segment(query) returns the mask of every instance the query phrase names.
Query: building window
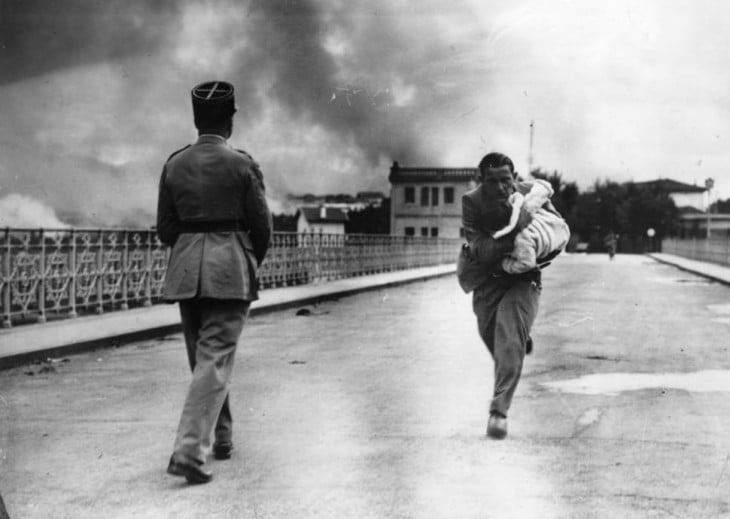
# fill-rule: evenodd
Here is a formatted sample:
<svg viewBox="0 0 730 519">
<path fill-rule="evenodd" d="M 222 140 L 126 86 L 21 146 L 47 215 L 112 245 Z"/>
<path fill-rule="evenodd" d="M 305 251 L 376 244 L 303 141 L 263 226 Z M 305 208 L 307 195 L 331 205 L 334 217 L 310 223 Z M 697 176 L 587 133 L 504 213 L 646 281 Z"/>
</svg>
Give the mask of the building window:
<svg viewBox="0 0 730 519">
<path fill-rule="evenodd" d="M 415 203 L 415 188 L 411 186 L 407 187 L 406 186 L 404 190 L 405 198 L 404 203 L 407 204 L 411 204 Z"/>
<path fill-rule="evenodd" d="M 463 227 L 460 227 L 459 232 L 459 236 L 463 238 L 464 236 L 465 238 L 465 232 Z"/>
<path fill-rule="evenodd" d="M 432 187 L 431 192 L 431 202 L 433 206 L 438 206 L 439 204 L 439 188 L 437 187 Z"/>
<path fill-rule="evenodd" d="M 429 188 L 427 187 L 422 187 L 421 190 L 421 206 L 428 206 L 429 204 Z"/>
<path fill-rule="evenodd" d="M 421 236 L 423 237 L 427 237 L 429 233 L 429 228 L 427 227 L 421 227 Z"/>
<path fill-rule="evenodd" d="M 438 237 L 439 233 L 438 232 L 438 227 L 432 227 L 430 231 L 431 237 Z"/>
<path fill-rule="evenodd" d="M 444 190 L 444 203 L 447 204 L 453 204 L 454 202 L 454 188 L 452 187 L 445 187 Z"/>
<path fill-rule="evenodd" d="M 405 227 L 405 236 L 414 236 L 415 234 L 415 228 L 413 227 Z"/>
</svg>

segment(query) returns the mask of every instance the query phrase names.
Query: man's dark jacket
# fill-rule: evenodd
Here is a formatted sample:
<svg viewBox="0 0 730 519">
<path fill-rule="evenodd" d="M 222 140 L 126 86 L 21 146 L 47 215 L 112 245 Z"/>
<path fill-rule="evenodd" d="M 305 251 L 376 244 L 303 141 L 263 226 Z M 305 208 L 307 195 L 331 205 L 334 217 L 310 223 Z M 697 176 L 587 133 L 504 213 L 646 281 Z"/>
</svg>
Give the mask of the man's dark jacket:
<svg viewBox="0 0 730 519">
<path fill-rule="evenodd" d="M 460 252 L 457 261 L 457 277 L 460 285 L 466 294 L 494 278 L 495 274 L 505 276 L 500 267 L 503 257 L 512 251 L 517 230 L 495 241 L 490 230 L 495 227 L 487 215 L 491 206 L 495 202 L 486 197 L 480 185 L 465 194 L 462 198 L 462 222 L 467 242 Z M 517 182 L 516 191 L 523 194 L 527 194 L 531 187 L 531 183 Z M 550 211 L 558 213 L 550 203 L 545 207 Z"/>
</svg>

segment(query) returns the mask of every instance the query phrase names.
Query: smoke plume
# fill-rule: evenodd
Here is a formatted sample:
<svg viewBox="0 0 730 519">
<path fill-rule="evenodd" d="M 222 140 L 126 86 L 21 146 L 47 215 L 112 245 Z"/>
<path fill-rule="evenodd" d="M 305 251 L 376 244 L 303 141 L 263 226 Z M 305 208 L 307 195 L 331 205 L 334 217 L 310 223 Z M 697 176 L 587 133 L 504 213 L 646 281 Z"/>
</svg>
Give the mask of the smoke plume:
<svg viewBox="0 0 730 519">
<path fill-rule="evenodd" d="M 17 194 L 10 194 L 0 199 L 0 227 L 25 228 L 37 228 L 56 229 L 69 227 L 58 219 L 54 210 L 41 202 L 30 197 Z"/>
<path fill-rule="evenodd" d="M 435 16 L 416 16 L 385 1 L 374 1 L 365 8 L 334 0 L 275 0 L 192 2 L 127 0 L 48 2 L 41 0 L 5 0 L 0 9 L 0 101 L 4 120 L 0 128 L 0 187 L 7 193 L 27 193 L 77 222 L 94 225 L 153 225 L 159 175 L 168 154 L 195 139 L 188 92 L 195 83 L 215 78 L 234 82 L 239 109 L 231 145 L 249 151 L 263 167 L 269 198 L 283 202 L 288 193 L 330 193 L 388 189 L 388 167 L 393 159 L 409 165 L 443 165 L 436 129 L 444 123 L 434 106 L 452 105 L 461 112 L 454 84 L 442 85 L 432 78 L 449 70 L 448 42 L 441 37 Z M 440 9 L 439 16 L 451 16 L 448 10 Z"/>
</svg>

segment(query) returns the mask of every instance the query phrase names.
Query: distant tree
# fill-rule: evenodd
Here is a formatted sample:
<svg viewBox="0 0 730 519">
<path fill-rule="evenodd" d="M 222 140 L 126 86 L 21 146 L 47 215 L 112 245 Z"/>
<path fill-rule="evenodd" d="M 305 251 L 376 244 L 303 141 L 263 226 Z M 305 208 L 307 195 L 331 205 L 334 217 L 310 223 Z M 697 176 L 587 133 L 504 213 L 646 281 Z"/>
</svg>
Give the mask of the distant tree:
<svg viewBox="0 0 730 519">
<path fill-rule="evenodd" d="M 566 182 L 559 171 L 550 172 L 537 168 L 530 172 L 532 176 L 550 182 L 554 190 L 552 203 L 568 223 L 574 241 L 588 242 L 590 250 L 605 250 L 604 240 L 609 233 L 618 234 L 628 250 L 640 250 L 650 228 L 654 230 L 656 239 L 660 241 L 663 237 L 674 235 L 678 229 L 678 211 L 673 201 L 668 194 L 655 187 L 640 187 L 633 183 L 619 183 L 607 180 L 596 180 L 592 187 L 584 192 L 580 191 L 575 182 Z M 726 207 L 730 213 L 730 199 L 718 203 L 718 207 Z"/>
<path fill-rule="evenodd" d="M 345 225 L 345 231 L 349 234 L 359 233 L 366 234 L 390 234 L 390 198 L 385 198 L 380 207 L 369 206 L 361 210 L 348 212 L 348 221 Z"/>
<path fill-rule="evenodd" d="M 604 237 L 612 232 L 619 235 L 622 239 L 621 243 L 629 245 L 632 250 L 639 250 L 649 228 L 654 229 L 657 241 L 666 236 L 673 235 L 678 227 L 678 214 L 676 206 L 667 193 L 655 188 L 640 187 L 633 183 L 621 184 L 606 180 L 596 181 L 592 188 L 586 192 L 579 194 L 574 210 L 566 217 L 573 234 L 589 244 L 589 250 L 603 250 Z"/>
<path fill-rule="evenodd" d="M 273 224 L 273 228 L 275 232 L 297 232 L 297 219 L 296 214 L 291 215 L 289 214 L 272 214 Z"/>
<path fill-rule="evenodd" d="M 726 199 L 713 202 L 710 207 L 710 211 L 713 213 L 726 213 L 724 214 L 730 213 L 730 198 Z"/>
<path fill-rule="evenodd" d="M 602 182 L 596 181 L 592 189 L 578 195 L 573 213 L 565 216 L 573 234 L 579 237 L 583 241 L 601 243 L 604 235 L 611 231 L 618 233 L 622 232 L 623 228 L 620 224 L 621 218 L 619 214 L 619 207 L 625 195 L 624 187 L 620 184 L 608 181 Z"/>
<path fill-rule="evenodd" d="M 633 238 L 643 238 L 649 228 L 654 229 L 657 239 L 674 234 L 678 228 L 678 211 L 674 202 L 668 194 L 656 188 L 639 187 L 630 182 L 627 186 L 626 197 L 621 205 L 620 212 L 623 219 L 624 232 Z"/>
<path fill-rule="evenodd" d="M 355 202 L 355 198 L 352 195 L 339 193 L 340 194 L 335 194 L 325 195 L 325 203 L 350 203 Z"/>
</svg>

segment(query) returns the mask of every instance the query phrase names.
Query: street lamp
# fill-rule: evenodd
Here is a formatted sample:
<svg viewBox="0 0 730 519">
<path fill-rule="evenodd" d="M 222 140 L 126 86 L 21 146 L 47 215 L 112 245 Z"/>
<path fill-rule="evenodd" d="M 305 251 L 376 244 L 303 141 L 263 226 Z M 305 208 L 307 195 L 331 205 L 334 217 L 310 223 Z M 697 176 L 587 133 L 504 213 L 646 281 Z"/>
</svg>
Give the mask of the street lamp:
<svg viewBox="0 0 730 519">
<path fill-rule="evenodd" d="M 654 241 L 654 237 L 656 233 L 654 229 L 652 228 L 648 228 L 646 232 L 650 242 L 650 246 L 651 252 L 655 252 Z"/>
</svg>

